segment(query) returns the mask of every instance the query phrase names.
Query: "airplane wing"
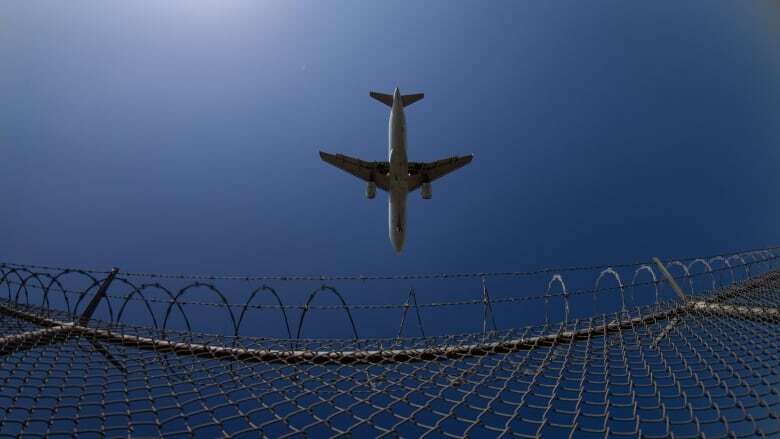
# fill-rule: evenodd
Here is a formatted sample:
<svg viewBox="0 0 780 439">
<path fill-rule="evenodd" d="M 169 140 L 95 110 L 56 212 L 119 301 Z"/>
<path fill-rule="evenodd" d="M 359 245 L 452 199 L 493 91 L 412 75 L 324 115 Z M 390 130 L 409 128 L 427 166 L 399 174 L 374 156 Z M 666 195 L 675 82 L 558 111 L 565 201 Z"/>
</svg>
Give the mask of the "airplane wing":
<svg viewBox="0 0 780 439">
<path fill-rule="evenodd" d="M 408 167 L 409 178 L 408 183 L 409 193 L 420 187 L 425 182 L 431 182 L 468 164 L 473 160 L 473 154 L 468 156 L 452 157 L 432 162 L 409 162 Z"/>
<path fill-rule="evenodd" d="M 373 181 L 379 189 L 389 191 L 389 181 L 387 176 L 389 171 L 389 166 L 388 162 L 368 162 L 341 154 L 332 154 L 320 151 L 320 158 L 324 161 L 367 182 Z"/>
</svg>

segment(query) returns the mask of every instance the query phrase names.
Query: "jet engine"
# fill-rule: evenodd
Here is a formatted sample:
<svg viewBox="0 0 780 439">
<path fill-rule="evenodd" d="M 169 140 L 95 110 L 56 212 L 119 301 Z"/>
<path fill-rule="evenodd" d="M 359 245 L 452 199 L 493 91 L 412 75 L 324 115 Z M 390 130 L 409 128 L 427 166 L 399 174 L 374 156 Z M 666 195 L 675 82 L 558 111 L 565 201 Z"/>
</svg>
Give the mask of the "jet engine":
<svg viewBox="0 0 780 439">
<path fill-rule="evenodd" d="M 372 181 L 367 183 L 366 192 L 366 198 L 371 199 L 375 198 L 376 194 L 376 183 Z"/>
<path fill-rule="evenodd" d="M 427 200 L 432 198 L 432 187 L 430 182 L 426 182 L 421 184 L 421 194 L 422 198 Z"/>
</svg>

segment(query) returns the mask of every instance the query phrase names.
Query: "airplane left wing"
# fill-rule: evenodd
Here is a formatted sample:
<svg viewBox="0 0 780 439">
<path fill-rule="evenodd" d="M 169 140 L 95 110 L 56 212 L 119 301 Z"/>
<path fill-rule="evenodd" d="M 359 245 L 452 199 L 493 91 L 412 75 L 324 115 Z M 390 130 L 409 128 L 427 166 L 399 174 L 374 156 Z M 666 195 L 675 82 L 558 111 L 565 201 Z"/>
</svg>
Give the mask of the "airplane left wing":
<svg viewBox="0 0 780 439">
<path fill-rule="evenodd" d="M 368 162 L 341 154 L 331 154 L 321 151 L 319 153 L 322 160 L 367 182 L 374 182 L 378 188 L 387 191 L 389 190 L 389 183 L 388 178 L 389 166 L 388 162 Z"/>
<path fill-rule="evenodd" d="M 468 164 L 473 160 L 473 154 L 468 156 L 452 157 L 432 162 L 409 162 L 408 167 L 408 189 L 410 193 L 420 187 L 425 182 L 431 182 Z"/>
</svg>

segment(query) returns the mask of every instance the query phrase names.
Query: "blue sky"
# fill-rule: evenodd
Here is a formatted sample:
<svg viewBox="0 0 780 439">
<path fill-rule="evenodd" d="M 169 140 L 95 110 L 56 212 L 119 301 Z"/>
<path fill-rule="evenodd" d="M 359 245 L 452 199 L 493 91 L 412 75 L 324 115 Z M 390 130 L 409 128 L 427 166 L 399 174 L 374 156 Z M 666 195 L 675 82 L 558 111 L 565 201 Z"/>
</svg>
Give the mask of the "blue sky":
<svg viewBox="0 0 780 439">
<path fill-rule="evenodd" d="M 172 1 L 8 1 L 0 3 L 0 261 L 79 267 L 119 267 L 125 272 L 287 274 L 387 274 L 437 272 L 525 271 L 548 266 L 589 265 L 708 254 L 780 244 L 780 4 L 776 1 L 450 1 Z M 409 158 L 425 162 L 453 155 L 475 153 L 473 164 L 434 183 L 432 201 L 409 196 L 407 245 L 398 256 L 388 240 L 386 194 L 367 201 L 364 183 L 321 162 L 316 151 L 340 152 L 368 160 L 386 159 L 388 108 L 368 98 L 369 89 L 389 93 L 397 86 L 405 93 L 424 92 L 427 97 L 407 110 Z M 334 283 L 351 304 L 404 303 L 412 286 L 420 303 L 477 299 L 482 290 L 479 278 Z M 489 278 L 492 297 L 519 298 L 494 307 L 499 330 L 564 318 L 559 296 L 546 307 L 541 299 L 551 279 L 549 273 L 520 279 Z M 422 317 L 427 335 L 481 331 L 482 306 L 425 307 Z M 353 310 L 359 337 L 396 335 L 400 309 Z M 302 337 L 353 337 L 341 309 L 308 313 Z M 206 306 L 185 305 L 194 330 L 229 335 L 233 329 L 225 311 Z M 246 335 L 287 337 L 279 311 L 250 309 L 241 331 Z M 571 297 L 571 319 L 617 310 L 616 288 L 594 300 L 588 293 Z M 272 283 L 287 304 L 302 303 L 321 282 Z M 242 304 L 256 284 L 223 282 L 229 301 Z M 129 304 L 125 323 L 153 325 L 140 301 Z M 566 274 L 568 289 L 593 287 L 594 271 Z M 651 285 L 630 290 L 632 304 L 648 304 L 654 299 Z M 408 313 L 404 335 L 419 335 L 415 314 Z M 185 299 L 218 302 L 205 287 Z M 288 317 L 294 338 L 301 310 L 290 310 Z M 169 328 L 183 329 L 183 318 L 173 310 Z M 131 290 L 116 280 L 110 293 L 125 295 Z M 158 324 L 168 303 L 154 303 Z M 337 303 L 333 296 L 316 298 L 319 305 Z M 95 316 L 109 318 L 104 300 Z M 188 282 L 162 281 L 175 290 Z M 709 279 L 702 275 L 696 288 L 707 288 Z M 67 279 L 84 289 L 84 278 Z M 276 303 L 267 295 L 253 303 Z M 600 286 L 615 286 L 609 277 Z M 84 414 L 98 406 L 85 404 Z"/>
<path fill-rule="evenodd" d="M 549 265 L 587 264 L 710 253 L 779 243 L 780 75 L 778 4 L 767 2 L 424 2 L 206 2 L 7 2 L 0 5 L 0 152 L 1 258 L 6 261 L 77 266 L 118 266 L 127 271 L 281 273 L 380 273 L 524 270 Z M 410 196 L 407 243 L 402 255 L 395 255 L 387 236 L 387 196 L 365 200 L 363 183 L 320 162 L 319 149 L 380 161 L 387 156 L 387 108 L 368 98 L 368 90 L 390 91 L 397 85 L 405 92 L 426 92 L 426 98 L 408 109 L 409 153 L 412 160 L 427 161 L 455 154 L 475 153 L 473 164 L 433 184 L 433 200 Z"/>
</svg>

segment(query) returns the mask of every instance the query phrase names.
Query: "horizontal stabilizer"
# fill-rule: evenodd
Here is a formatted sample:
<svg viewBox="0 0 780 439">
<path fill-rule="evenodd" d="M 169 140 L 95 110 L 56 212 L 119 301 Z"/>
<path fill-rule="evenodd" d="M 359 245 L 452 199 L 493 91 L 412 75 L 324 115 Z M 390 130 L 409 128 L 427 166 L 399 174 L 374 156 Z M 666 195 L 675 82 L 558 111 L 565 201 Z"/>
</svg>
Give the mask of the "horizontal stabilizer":
<svg viewBox="0 0 780 439">
<path fill-rule="evenodd" d="M 419 94 L 414 94 L 406 95 L 402 96 L 402 100 L 404 107 L 408 106 L 422 99 L 423 99 L 424 95 L 423 93 L 417 93 Z"/>
<path fill-rule="evenodd" d="M 389 107 L 393 107 L 393 95 L 385 94 L 371 91 L 369 94 L 371 97 L 383 103 Z M 418 93 L 416 94 L 404 95 L 401 97 L 403 106 L 406 107 L 424 98 L 424 93 Z"/>
<path fill-rule="evenodd" d="M 393 105 L 393 96 L 391 95 L 375 92 L 371 91 L 369 94 L 371 97 L 381 102 L 390 107 L 394 106 Z"/>
</svg>

